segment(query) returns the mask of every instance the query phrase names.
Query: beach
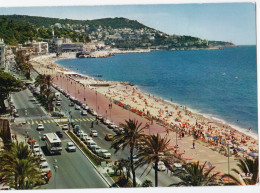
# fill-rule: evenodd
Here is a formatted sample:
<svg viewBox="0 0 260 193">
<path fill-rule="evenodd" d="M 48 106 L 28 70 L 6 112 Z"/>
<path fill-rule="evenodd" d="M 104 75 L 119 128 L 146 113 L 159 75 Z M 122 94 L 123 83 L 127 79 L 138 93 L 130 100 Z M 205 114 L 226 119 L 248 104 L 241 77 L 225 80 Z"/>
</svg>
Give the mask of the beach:
<svg viewBox="0 0 260 193">
<path fill-rule="evenodd" d="M 236 168 L 237 160 L 242 157 L 246 157 L 251 153 L 258 156 L 258 140 L 252 136 L 247 135 L 236 130 L 229 125 L 223 124 L 207 118 L 199 114 L 194 113 L 188 108 L 179 104 L 174 104 L 174 99 L 171 101 L 166 101 L 155 97 L 149 93 L 145 93 L 135 86 L 127 82 L 111 81 L 106 81 L 73 72 L 69 70 L 58 66 L 55 61 L 59 59 L 64 59 L 75 58 L 75 53 L 67 53 L 58 58 L 53 55 L 47 55 L 35 57 L 31 61 L 36 71 L 43 74 L 48 74 L 52 75 L 54 84 L 65 90 L 72 96 L 80 100 L 85 103 L 99 114 L 118 125 L 129 119 L 135 119 L 143 125 L 147 127 L 145 134 L 155 134 L 157 133 L 170 139 L 170 147 L 175 149 L 176 154 L 180 156 L 184 162 L 192 162 L 196 161 L 205 162 L 210 162 L 211 165 L 216 167 L 216 170 L 222 173 L 228 173 L 228 168 L 230 168 L 230 174 L 232 168 Z M 236 152 L 232 149 L 239 149 Z M 110 104 L 112 104 L 112 108 L 109 108 Z M 230 151 L 228 156 L 228 150 Z"/>
</svg>

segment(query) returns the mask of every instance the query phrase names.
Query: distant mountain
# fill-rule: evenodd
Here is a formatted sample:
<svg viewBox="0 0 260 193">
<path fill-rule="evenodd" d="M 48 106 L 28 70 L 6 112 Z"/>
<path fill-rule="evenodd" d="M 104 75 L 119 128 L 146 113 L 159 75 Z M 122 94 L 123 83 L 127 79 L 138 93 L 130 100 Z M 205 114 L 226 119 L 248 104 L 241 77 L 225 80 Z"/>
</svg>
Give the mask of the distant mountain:
<svg viewBox="0 0 260 193">
<path fill-rule="evenodd" d="M 10 21 L 12 20 L 13 21 L 21 23 L 28 23 L 36 26 L 47 27 L 48 27 L 57 23 L 59 23 L 62 25 L 68 25 L 66 24 L 73 25 L 88 25 L 92 27 L 97 27 L 101 26 L 106 28 L 111 27 L 112 29 L 125 28 L 139 29 L 144 28 L 150 28 L 134 20 L 130 20 L 122 17 L 98 19 L 94 20 L 82 20 L 62 19 L 57 18 L 41 17 L 36 16 L 20 15 L 0 15 L 0 19 L 4 17 L 5 18 Z"/>
<path fill-rule="evenodd" d="M 123 49 L 127 50 L 130 49 L 132 50 L 138 48 L 144 49 L 165 50 L 179 50 L 202 49 L 225 46 L 233 46 L 235 45 L 229 42 L 203 40 L 197 37 L 176 35 L 169 35 L 144 25 L 135 20 L 130 20 L 126 18 L 108 18 L 92 20 L 77 20 L 42 17 L 23 15 L 0 15 L 0 37 L 7 39 L 7 43 L 13 44 L 16 42 L 22 43 L 27 40 L 37 40 L 41 39 L 50 40 L 52 36 L 51 32 L 54 28 L 56 38 L 57 37 L 69 38 L 76 42 L 103 41 L 107 45 L 109 45 L 113 48 Z M 11 29 L 14 24 L 16 24 L 13 32 Z M 27 31 L 24 31 L 22 26 L 24 26 Z M 19 32 L 23 31 L 22 35 Z M 8 28 L 6 27 L 8 22 Z"/>
</svg>

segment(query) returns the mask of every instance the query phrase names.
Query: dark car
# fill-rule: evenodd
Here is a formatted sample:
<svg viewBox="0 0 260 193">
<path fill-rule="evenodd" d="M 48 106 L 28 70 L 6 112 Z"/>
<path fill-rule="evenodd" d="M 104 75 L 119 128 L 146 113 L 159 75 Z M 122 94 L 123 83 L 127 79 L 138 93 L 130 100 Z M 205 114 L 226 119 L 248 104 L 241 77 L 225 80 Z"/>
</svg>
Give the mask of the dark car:
<svg viewBox="0 0 260 193">
<path fill-rule="evenodd" d="M 61 131 L 57 131 L 56 133 L 59 138 L 63 138 L 63 133 Z"/>
<path fill-rule="evenodd" d="M 54 112 L 50 115 L 53 117 L 63 117 L 65 115 L 59 112 Z"/>
</svg>

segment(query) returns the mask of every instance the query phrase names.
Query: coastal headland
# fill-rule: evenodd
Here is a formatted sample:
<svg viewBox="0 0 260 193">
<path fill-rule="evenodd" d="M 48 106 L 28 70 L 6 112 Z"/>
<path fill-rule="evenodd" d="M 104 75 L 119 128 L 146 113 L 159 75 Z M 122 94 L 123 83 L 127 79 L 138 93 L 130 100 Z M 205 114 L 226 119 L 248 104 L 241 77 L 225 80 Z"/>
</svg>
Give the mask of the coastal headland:
<svg viewBox="0 0 260 193">
<path fill-rule="evenodd" d="M 158 133 L 162 136 L 165 136 L 171 140 L 170 145 L 175 151 L 184 162 L 193 162 L 197 161 L 210 163 L 209 165 L 215 166 L 217 171 L 223 173 L 230 173 L 235 174 L 230 170 L 237 167 L 238 159 L 242 157 L 250 156 L 250 152 L 258 156 L 258 140 L 250 136 L 236 130 L 229 125 L 225 125 L 216 121 L 208 119 L 201 115 L 191 112 L 187 107 L 171 103 L 155 97 L 150 94 L 143 92 L 136 87 L 127 82 L 109 81 L 105 81 L 77 73 L 61 67 L 54 63 L 57 59 L 64 59 L 75 58 L 75 53 L 67 53 L 58 58 L 53 55 L 49 55 L 39 56 L 32 59 L 32 63 L 35 70 L 42 74 L 48 74 L 52 75 L 54 84 L 65 90 L 72 96 L 80 100 L 92 108 L 99 114 L 118 125 L 129 119 L 135 119 L 148 129 L 144 130 L 146 134 L 154 134 Z M 108 107 L 112 104 L 112 108 Z"/>
</svg>

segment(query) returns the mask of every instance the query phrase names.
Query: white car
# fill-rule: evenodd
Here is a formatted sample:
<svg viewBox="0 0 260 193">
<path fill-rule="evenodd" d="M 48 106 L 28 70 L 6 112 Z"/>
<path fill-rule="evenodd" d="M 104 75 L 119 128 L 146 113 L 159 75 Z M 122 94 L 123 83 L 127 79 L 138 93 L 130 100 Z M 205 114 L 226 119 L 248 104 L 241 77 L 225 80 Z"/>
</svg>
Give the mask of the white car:
<svg viewBox="0 0 260 193">
<path fill-rule="evenodd" d="M 165 171 L 166 170 L 166 166 L 165 166 L 164 162 L 160 161 L 158 163 L 158 170 L 161 171 Z M 154 164 L 153 164 L 154 166 L 156 165 Z"/>
<path fill-rule="evenodd" d="M 93 137 L 97 137 L 98 135 L 98 134 L 96 130 L 92 130 L 90 133 L 90 136 Z"/>
<path fill-rule="evenodd" d="M 78 130 L 77 135 L 78 137 L 84 133 L 84 131 L 82 130 Z"/>
<path fill-rule="evenodd" d="M 73 142 L 68 142 L 67 145 L 67 151 L 72 152 L 76 152 L 76 147 Z"/>
<path fill-rule="evenodd" d="M 43 172 L 47 172 L 51 171 L 51 170 L 48 163 L 46 162 L 44 162 L 40 164 L 40 170 Z"/>
<path fill-rule="evenodd" d="M 98 115 L 96 111 L 95 110 L 92 114 L 95 116 L 97 116 Z"/>
<path fill-rule="evenodd" d="M 111 120 L 110 122 L 107 118 L 104 122 L 104 124 L 108 125 L 111 124 Z"/>
<path fill-rule="evenodd" d="M 93 141 L 89 143 L 89 148 L 91 149 L 95 146 L 97 146 L 97 144 Z"/>
<path fill-rule="evenodd" d="M 38 148 L 34 148 L 33 152 L 34 154 L 34 156 L 38 156 L 39 157 L 43 155 L 42 151 Z"/>
<path fill-rule="evenodd" d="M 101 147 L 99 146 L 94 146 L 92 149 L 95 154 L 99 154 L 97 153 L 101 151 Z"/>
<path fill-rule="evenodd" d="M 44 130 L 44 128 L 43 124 L 38 124 L 37 129 L 38 130 Z"/>
<path fill-rule="evenodd" d="M 68 130 L 69 128 L 68 124 L 63 124 L 62 129 L 63 130 Z"/>
<path fill-rule="evenodd" d="M 83 133 L 79 136 L 82 141 L 85 141 L 88 136 L 86 133 Z"/>
<path fill-rule="evenodd" d="M 80 110 L 80 106 L 76 105 L 75 106 L 75 110 Z"/>
<path fill-rule="evenodd" d="M 108 159 L 112 156 L 111 155 L 108 151 L 109 150 L 102 149 L 98 152 L 98 156 L 102 157 L 106 159 Z"/>
<path fill-rule="evenodd" d="M 87 115 L 87 111 L 86 110 L 82 110 L 81 113 L 81 115 L 86 116 Z"/>
</svg>

